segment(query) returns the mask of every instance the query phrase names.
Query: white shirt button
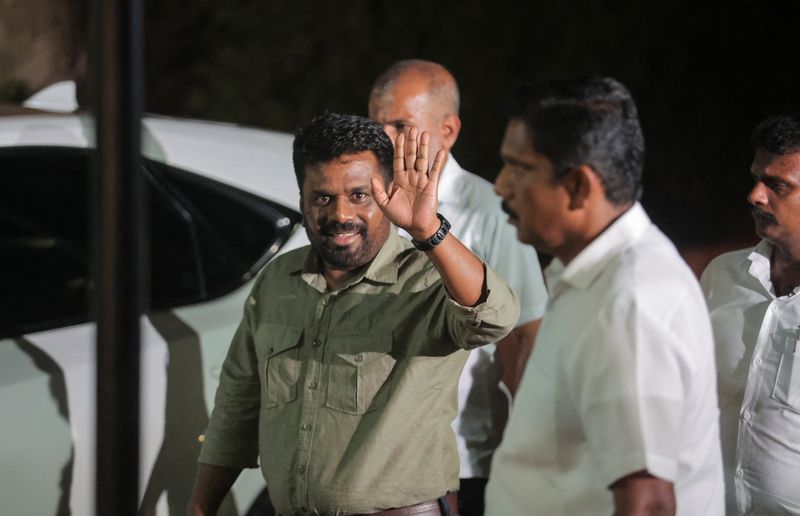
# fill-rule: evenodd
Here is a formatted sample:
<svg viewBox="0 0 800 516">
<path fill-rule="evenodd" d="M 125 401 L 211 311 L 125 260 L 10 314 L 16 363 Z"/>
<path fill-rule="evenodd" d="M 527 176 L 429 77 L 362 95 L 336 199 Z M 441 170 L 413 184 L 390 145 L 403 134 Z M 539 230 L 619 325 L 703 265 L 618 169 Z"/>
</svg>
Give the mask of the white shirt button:
<svg viewBox="0 0 800 516">
<path fill-rule="evenodd" d="M 773 304 L 770 308 L 773 312 L 777 312 L 779 308 L 778 306 Z"/>
<path fill-rule="evenodd" d="M 749 411 L 745 411 L 743 414 L 743 419 L 746 421 L 750 421 L 751 419 L 751 414 Z"/>
<path fill-rule="evenodd" d="M 735 472 L 735 476 L 738 478 L 742 478 L 743 476 L 743 471 L 741 468 L 737 468 Z"/>
<path fill-rule="evenodd" d="M 756 357 L 754 360 L 754 365 L 757 366 L 761 366 L 763 363 L 762 359 L 760 357 Z"/>
</svg>

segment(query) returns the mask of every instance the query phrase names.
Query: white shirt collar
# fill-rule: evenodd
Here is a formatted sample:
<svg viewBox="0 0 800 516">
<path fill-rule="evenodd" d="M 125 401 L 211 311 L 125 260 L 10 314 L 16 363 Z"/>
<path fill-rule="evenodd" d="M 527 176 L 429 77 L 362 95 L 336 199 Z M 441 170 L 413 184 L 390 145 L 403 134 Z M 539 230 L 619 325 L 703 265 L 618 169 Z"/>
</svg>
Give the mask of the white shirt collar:
<svg viewBox="0 0 800 516">
<path fill-rule="evenodd" d="M 748 273 L 760 283 L 766 291 L 775 296 L 775 294 L 771 280 L 771 258 L 773 251 L 773 246 L 765 240 L 761 240 L 746 258 L 750 263 L 748 268 L 746 263 Z"/>
<path fill-rule="evenodd" d="M 452 154 L 448 154 L 447 160 L 445 166 L 440 175 L 438 198 L 440 204 L 448 205 L 456 201 L 460 192 L 458 192 L 459 177 L 462 173 L 462 169 L 455 159 Z"/>
<path fill-rule="evenodd" d="M 652 223 L 641 205 L 637 202 L 624 213 L 586 247 L 566 266 L 556 257 L 547 269 L 546 275 L 551 288 L 551 295 L 555 297 L 570 286 L 582 289 L 587 288 L 613 258 L 625 250 L 639 238 Z"/>
<path fill-rule="evenodd" d="M 23 107 L 47 111 L 68 113 L 73 112 L 78 109 L 76 97 L 76 83 L 73 81 L 62 81 L 50 85 L 39 91 L 23 102 Z"/>
</svg>

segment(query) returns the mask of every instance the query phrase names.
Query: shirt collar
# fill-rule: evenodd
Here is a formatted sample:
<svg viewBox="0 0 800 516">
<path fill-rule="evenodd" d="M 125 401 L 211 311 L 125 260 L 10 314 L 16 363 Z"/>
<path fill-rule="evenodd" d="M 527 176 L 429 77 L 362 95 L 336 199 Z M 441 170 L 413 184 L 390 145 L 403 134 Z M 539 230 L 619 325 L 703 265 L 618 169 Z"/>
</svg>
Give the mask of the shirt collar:
<svg viewBox="0 0 800 516">
<path fill-rule="evenodd" d="M 375 257 L 364 270 L 345 284 L 342 289 L 356 284 L 366 279 L 373 282 L 383 284 L 392 284 L 397 283 L 399 264 L 395 257 L 403 251 L 412 247 L 410 242 L 398 235 L 396 228 L 392 226 L 386 241 Z M 321 261 L 310 245 L 304 262 L 292 270 L 292 274 L 300 274 L 303 280 L 317 290 L 324 291 L 328 288 L 324 275 L 324 270 Z"/>
<path fill-rule="evenodd" d="M 552 290 L 553 297 L 570 286 L 582 289 L 587 288 L 612 260 L 636 241 L 652 223 L 641 205 L 637 202 L 624 213 L 586 247 L 566 266 L 558 258 L 554 259 L 546 272 L 549 284 L 553 285 Z"/>
<path fill-rule="evenodd" d="M 771 258 L 773 251 L 773 245 L 762 239 L 753 249 L 747 257 L 743 266 L 747 269 L 748 273 L 758 281 L 764 287 L 766 291 L 774 295 L 773 286 L 771 280 Z"/>
<path fill-rule="evenodd" d="M 461 182 L 459 177 L 463 172 L 460 166 L 455 159 L 452 154 L 448 154 L 447 160 L 440 176 L 438 195 L 439 203 L 443 205 L 451 204 L 457 201 L 459 196 L 458 185 Z"/>
</svg>

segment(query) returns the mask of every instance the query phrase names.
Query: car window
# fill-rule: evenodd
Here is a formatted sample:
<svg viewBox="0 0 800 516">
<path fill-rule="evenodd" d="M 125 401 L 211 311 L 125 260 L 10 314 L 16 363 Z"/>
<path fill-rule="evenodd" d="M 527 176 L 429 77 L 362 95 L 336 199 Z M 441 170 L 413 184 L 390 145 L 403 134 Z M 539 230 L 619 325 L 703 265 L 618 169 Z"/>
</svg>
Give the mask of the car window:
<svg viewBox="0 0 800 516">
<path fill-rule="evenodd" d="M 0 286 L 0 336 L 15 335 L 89 321 L 90 255 L 90 202 L 89 151 L 85 149 L 44 147 L 0 148 Z M 244 284 L 274 255 L 289 236 L 300 218 L 296 211 L 241 190 L 187 171 L 145 159 L 143 165 L 148 188 L 149 215 L 151 222 L 151 308 L 161 309 L 210 300 L 224 295 Z"/>
<path fill-rule="evenodd" d="M 31 328 L 38 321 L 49 321 L 67 323 L 86 317 L 88 278 L 88 183 L 86 151 L 66 149 L 56 152 L 21 151 L 0 153 L 0 257 L 0 333 L 7 336 L 15 328 Z"/>
</svg>

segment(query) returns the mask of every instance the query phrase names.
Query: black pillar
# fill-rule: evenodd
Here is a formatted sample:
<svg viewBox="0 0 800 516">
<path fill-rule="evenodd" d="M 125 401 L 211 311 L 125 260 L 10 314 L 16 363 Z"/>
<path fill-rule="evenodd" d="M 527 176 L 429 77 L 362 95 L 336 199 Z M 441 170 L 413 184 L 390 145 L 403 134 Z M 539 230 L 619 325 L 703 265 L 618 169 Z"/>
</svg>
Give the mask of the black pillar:
<svg viewBox="0 0 800 516">
<path fill-rule="evenodd" d="M 92 0 L 91 79 L 91 98 L 96 121 L 97 150 L 93 173 L 94 255 L 94 303 L 97 319 L 97 438 L 96 515 L 136 515 L 138 506 L 139 424 L 140 319 L 144 309 L 148 282 L 146 262 L 146 220 L 144 180 L 141 170 L 140 143 L 140 127 L 143 104 L 143 61 L 142 0 Z"/>
</svg>

